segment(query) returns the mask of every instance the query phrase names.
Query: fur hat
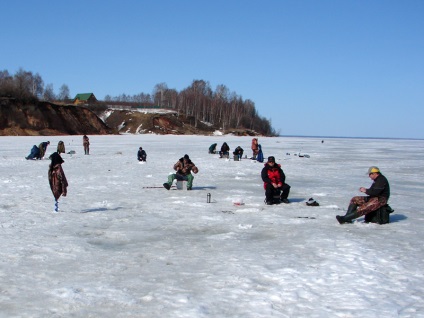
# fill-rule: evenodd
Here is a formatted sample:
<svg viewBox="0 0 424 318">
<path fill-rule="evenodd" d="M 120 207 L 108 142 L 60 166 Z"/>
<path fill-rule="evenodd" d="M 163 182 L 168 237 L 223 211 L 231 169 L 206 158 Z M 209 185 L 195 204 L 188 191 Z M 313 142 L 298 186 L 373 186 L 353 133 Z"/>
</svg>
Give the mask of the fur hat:
<svg viewBox="0 0 424 318">
<path fill-rule="evenodd" d="M 62 164 L 64 161 L 58 152 L 53 152 L 55 153 L 51 154 L 49 158 L 51 159 L 51 163 L 52 167 L 56 165 L 57 164 Z"/>
</svg>

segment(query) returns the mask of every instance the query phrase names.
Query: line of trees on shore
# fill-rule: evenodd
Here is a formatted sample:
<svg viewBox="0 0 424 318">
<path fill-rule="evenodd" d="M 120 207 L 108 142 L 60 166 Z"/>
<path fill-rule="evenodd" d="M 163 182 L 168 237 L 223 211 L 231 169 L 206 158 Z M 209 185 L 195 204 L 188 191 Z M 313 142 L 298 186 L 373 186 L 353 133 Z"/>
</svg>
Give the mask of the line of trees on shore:
<svg viewBox="0 0 424 318">
<path fill-rule="evenodd" d="M 174 89 L 169 89 L 165 83 L 160 83 L 155 86 L 151 95 L 143 93 L 131 96 L 124 94 L 114 97 L 106 95 L 103 102 L 98 103 L 105 105 L 119 104 L 133 106 L 157 106 L 174 110 L 183 115 L 195 117 L 195 122 L 200 121 L 209 123 L 225 130 L 233 128 L 238 129 L 249 129 L 268 136 L 275 136 L 279 134 L 271 127 L 271 121 L 259 115 L 255 107 L 254 102 L 249 99 L 245 100 L 235 92 L 231 92 L 225 85 L 218 85 L 215 90 L 211 89 L 209 82 L 202 80 L 194 80 L 190 86 L 179 92 Z M 69 87 L 65 84 L 60 87 L 58 95 L 54 93 L 52 83 L 44 86 L 44 82 L 39 74 L 20 69 L 12 77 L 7 70 L 0 71 L 0 97 L 12 97 L 23 102 L 32 102 L 42 100 L 52 102 L 64 102 L 69 101 L 70 97 Z"/>
<path fill-rule="evenodd" d="M 60 87 L 58 95 L 54 93 L 53 84 L 48 84 L 45 86 L 42 78 L 38 73 L 34 74 L 32 72 L 19 69 L 12 77 L 7 70 L 0 71 L 0 97 L 12 97 L 24 103 L 27 102 L 32 102 L 42 100 L 51 102 L 60 101 L 66 101 L 70 99 L 70 93 L 69 88 L 65 83 Z"/>
<path fill-rule="evenodd" d="M 208 122 L 225 130 L 231 128 L 253 130 L 265 135 L 274 136 L 279 134 L 271 127 L 271 121 L 258 115 L 254 102 L 249 99 L 245 100 L 234 92 L 232 92 L 224 85 L 218 85 L 214 92 L 211 88 L 209 82 L 202 80 L 194 80 L 190 86 L 179 92 L 177 90 L 168 88 L 165 82 L 158 84 L 154 87 L 152 95 L 142 93 L 140 94 L 131 96 L 123 94 L 115 97 L 108 95 L 104 98 L 106 103 L 128 103 L 142 105 L 153 105 L 175 110 L 180 114 L 184 114 L 187 116 L 193 116 L 198 121 Z"/>
</svg>

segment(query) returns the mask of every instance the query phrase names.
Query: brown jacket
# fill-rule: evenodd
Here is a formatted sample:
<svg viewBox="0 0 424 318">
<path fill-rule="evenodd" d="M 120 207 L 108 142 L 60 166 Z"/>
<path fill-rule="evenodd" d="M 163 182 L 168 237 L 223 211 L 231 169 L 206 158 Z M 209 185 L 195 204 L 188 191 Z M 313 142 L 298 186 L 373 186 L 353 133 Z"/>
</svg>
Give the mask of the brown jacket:
<svg viewBox="0 0 424 318">
<path fill-rule="evenodd" d="M 61 164 L 57 164 L 52 167 L 50 164 L 50 170 L 49 168 L 48 176 L 50 187 L 56 201 L 58 200 L 61 195 L 64 196 L 68 195 L 67 194 L 67 190 L 68 184 L 66 177 L 62 168 Z"/>
<path fill-rule="evenodd" d="M 253 152 L 253 154 L 257 155 L 259 151 L 258 146 L 258 140 L 257 138 L 253 138 L 252 141 L 251 148 Z"/>
<path fill-rule="evenodd" d="M 185 176 L 191 174 L 191 172 L 195 173 L 196 175 L 198 172 L 198 168 L 194 165 L 196 164 L 192 163 L 190 159 L 184 161 L 184 158 L 180 158 L 178 162 L 174 164 L 174 170 L 176 170 L 178 174 Z"/>
<path fill-rule="evenodd" d="M 60 153 L 64 153 L 66 152 L 65 150 L 65 146 L 63 141 L 59 141 L 57 148 L 57 151 L 60 155 Z"/>
</svg>

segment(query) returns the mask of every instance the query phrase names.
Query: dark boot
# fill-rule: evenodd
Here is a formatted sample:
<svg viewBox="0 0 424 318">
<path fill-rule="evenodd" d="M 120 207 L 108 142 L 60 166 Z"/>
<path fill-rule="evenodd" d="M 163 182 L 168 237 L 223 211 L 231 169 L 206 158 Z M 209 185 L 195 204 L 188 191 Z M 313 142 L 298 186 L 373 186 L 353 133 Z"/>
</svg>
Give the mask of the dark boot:
<svg viewBox="0 0 424 318">
<path fill-rule="evenodd" d="M 356 214 L 357 209 L 357 205 L 355 204 L 350 204 L 346 213 L 345 216 L 336 216 L 336 218 L 340 224 L 348 223 L 352 223 L 352 220 L 358 217 L 357 212 Z"/>
<path fill-rule="evenodd" d="M 357 205 L 355 204 L 350 204 L 347 211 L 345 215 L 352 214 L 350 213 L 356 212 L 357 209 Z"/>
<path fill-rule="evenodd" d="M 355 208 L 355 211 L 345 215 L 346 216 L 341 216 L 337 215 L 336 217 L 337 221 L 341 224 L 348 223 L 352 223 L 353 220 L 359 217 L 359 216 Z"/>
</svg>

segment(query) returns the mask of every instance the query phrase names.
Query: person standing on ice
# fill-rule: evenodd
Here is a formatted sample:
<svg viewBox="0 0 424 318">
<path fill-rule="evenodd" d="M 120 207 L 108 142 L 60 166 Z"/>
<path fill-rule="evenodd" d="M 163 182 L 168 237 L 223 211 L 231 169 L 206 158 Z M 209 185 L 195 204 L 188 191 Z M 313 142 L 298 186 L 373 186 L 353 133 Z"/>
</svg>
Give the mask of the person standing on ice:
<svg viewBox="0 0 424 318">
<path fill-rule="evenodd" d="M 48 174 L 48 178 L 51 190 L 55 199 L 55 212 L 58 212 L 58 199 L 62 196 L 67 196 L 67 191 L 68 183 L 66 177 L 62 168 L 62 164 L 64 161 L 58 152 L 54 152 L 49 158 L 51 159 L 51 163 L 49 167 Z"/>
<path fill-rule="evenodd" d="M 367 196 L 354 196 L 350 201 L 347 212 L 344 216 L 336 216 L 337 221 L 341 224 L 347 223 L 351 223 L 353 219 L 355 219 L 359 217 L 370 213 L 386 205 L 390 196 L 390 188 L 389 183 L 386 177 L 382 175 L 378 167 L 373 166 L 368 169 L 368 174 L 373 182 L 369 189 L 362 187 L 358 188 L 360 192 L 367 194 Z"/>
<path fill-rule="evenodd" d="M 87 135 L 84 135 L 83 138 L 83 144 L 85 155 L 89 155 L 89 146 L 90 144 L 89 139 Z"/>
<path fill-rule="evenodd" d="M 287 184 L 285 182 L 286 177 L 280 165 L 275 162 L 275 157 L 270 156 L 264 167 L 261 172 L 261 177 L 264 183 L 265 195 L 266 196 L 265 201 L 266 205 L 278 204 L 281 202 L 285 203 L 289 203 L 288 197 L 291 187 Z M 278 198 L 276 199 L 273 198 L 278 196 Z"/>
<path fill-rule="evenodd" d="M 256 156 L 257 156 L 259 151 L 258 144 L 258 138 L 253 138 L 252 141 L 251 147 L 253 154 L 252 159 L 255 160 L 256 160 Z"/>
<path fill-rule="evenodd" d="M 186 153 L 183 158 L 180 158 L 178 162 L 174 164 L 174 170 L 177 172 L 168 176 L 168 182 L 164 183 L 163 185 L 168 191 L 172 185 L 172 184 L 175 179 L 179 181 L 187 181 L 187 190 L 192 190 L 192 186 L 194 177 L 191 172 L 198 174 L 198 169 Z"/>
</svg>

